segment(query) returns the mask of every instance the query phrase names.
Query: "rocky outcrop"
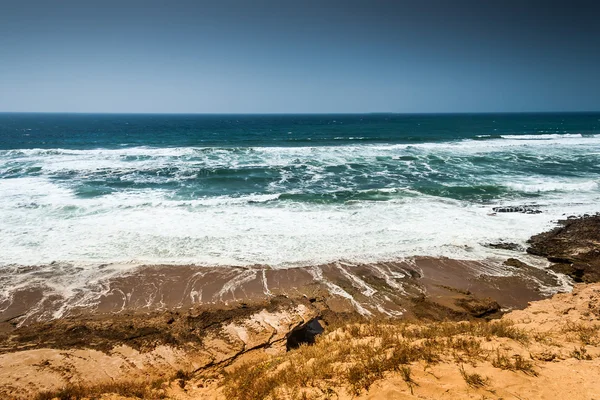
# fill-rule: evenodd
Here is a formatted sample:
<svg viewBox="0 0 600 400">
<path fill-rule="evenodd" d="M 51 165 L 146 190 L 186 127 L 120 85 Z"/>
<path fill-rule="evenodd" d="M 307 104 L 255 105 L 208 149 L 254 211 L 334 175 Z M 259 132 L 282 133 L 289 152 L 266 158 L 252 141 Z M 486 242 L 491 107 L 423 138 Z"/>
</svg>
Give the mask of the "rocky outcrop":
<svg viewBox="0 0 600 400">
<path fill-rule="evenodd" d="M 560 226 L 550 231 L 533 236 L 529 241 L 530 246 L 526 251 L 534 255 L 546 257 L 552 263 L 550 267 L 554 271 L 568 275 L 576 282 L 592 283 L 600 281 L 600 214 L 591 216 L 587 216 L 559 221 Z"/>
<path fill-rule="evenodd" d="M 10 276 L 22 274 L 17 281 L 31 282 L 21 285 L 6 285 L 4 295 L 0 297 L 0 333 L 55 319 L 66 319 L 91 314 L 123 316 L 143 312 L 175 319 L 174 328 L 179 326 L 178 312 L 192 308 L 215 308 L 236 305 L 242 310 L 245 304 L 267 303 L 279 298 L 321 298 L 326 307 L 335 312 L 357 312 L 365 316 L 411 317 L 414 299 L 426 295 L 430 301 L 470 314 L 452 301 L 457 292 L 439 289 L 443 287 L 464 290 L 479 298 L 491 297 L 505 308 L 522 308 L 530 301 L 542 298 L 541 289 L 561 287 L 554 274 L 544 270 L 517 270 L 503 265 L 494 260 L 479 261 L 424 257 L 411 258 L 363 264 L 340 261 L 322 265 L 275 269 L 267 266 L 239 267 L 216 266 L 172 265 L 141 266 L 122 273 L 116 272 L 109 279 L 90 282 L 77 290 L 66 291 L 50 282 L 67 282 L 69 275 L 78 273 L 72 266 L 56 266 L 22 267 L 0 270 L 0 281 L 12 282 Z M 91 326 L 79 327 L 79 336 L 69 335 L 76 344 L 92 336 L 99 347 L 114 335 L 97 321 Z M 143 338 L 154 336 L 161 340 L 163 326 L 158 323 L 138 337 Z M 135 335 L 140 326 L 118 332 L 116 336 Z M 53 342 L 62 341 L 53 334 L 46 337 Z M 510 293 L 502 289 L 508 285 L 512 288 Z M 134 344 L 143 339 L 131 339 Z M 52 329 L 58 325 L 43 326 Z M 63 343 L 66 348 L 73 343 Z"/>
<path fill-rule="evenodd" d="M 0 398 L 29 398 L 32 393 L 47 390 L 55 390 L 69 384 L 92 385 L 107 381 L 118 382 L 121 378 L 130 381 L 173 377 L 179 370 L 188 373 L 214 368 L 220 368 L 241 357 L 263 356 L 285 352 L 290 338 L 297 342 L 299 336 L 293 333 L 315 325 L 320 312 L 313 304 L 275 298 L 270 304 L 260 304 L 229 309 L 130 315 L 114 315 L 109 318 L 96 316 L 57 320 L 42 324 L 36 324 L 18 329 L 3 339 L 0 357 Z"/>
</svg>

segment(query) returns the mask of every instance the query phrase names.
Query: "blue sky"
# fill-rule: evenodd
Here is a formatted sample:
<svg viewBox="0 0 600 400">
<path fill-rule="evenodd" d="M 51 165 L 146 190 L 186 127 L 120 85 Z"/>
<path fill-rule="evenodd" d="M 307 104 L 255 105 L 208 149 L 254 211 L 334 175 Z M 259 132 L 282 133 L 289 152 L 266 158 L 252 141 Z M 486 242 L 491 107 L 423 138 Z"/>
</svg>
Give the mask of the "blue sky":
<svg viewBox="0 0 600 400">
<path fill-rule="evenodd" d="M 364 112 L 462 112 L 581 111 L 600 110 L 600 2 L 586 1 L 555 2 L 543 1 L 361 1 L 183 1 L 44 1 L 24 0 L 4 3 L 0 15 L 0 111 L 84 112 L 275 113 Z"/>
</svg>

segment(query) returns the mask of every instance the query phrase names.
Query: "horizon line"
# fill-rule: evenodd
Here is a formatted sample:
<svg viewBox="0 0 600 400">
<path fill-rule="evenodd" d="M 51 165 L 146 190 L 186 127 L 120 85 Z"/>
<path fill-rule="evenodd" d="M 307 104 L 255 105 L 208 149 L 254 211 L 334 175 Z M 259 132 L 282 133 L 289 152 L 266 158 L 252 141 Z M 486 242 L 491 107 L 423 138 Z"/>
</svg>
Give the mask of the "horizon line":
<svg viewBox="0 0 600 400">
<path fill-rule="evenodd" d="M 234 116 L 269 116 L 273 115 L 286 116 L 299 115 L 297 116 L 320 115 L 478 115 L 501 114 L 567 114 L 600 113 L 600 110 L 563 111 L 475 111 L 429 112 L 380 112 L 376 111 L 370 112 L 260 112 L 250 112 L 246 113 L 242 112 L 114 112 L 94 111 L 90 112 L 84 111 L 0 111 L 0 114 L 59 114 L 92 115 L 179 115 L 216 116 L 224 116 L 229 115 Z"/>
</svg>

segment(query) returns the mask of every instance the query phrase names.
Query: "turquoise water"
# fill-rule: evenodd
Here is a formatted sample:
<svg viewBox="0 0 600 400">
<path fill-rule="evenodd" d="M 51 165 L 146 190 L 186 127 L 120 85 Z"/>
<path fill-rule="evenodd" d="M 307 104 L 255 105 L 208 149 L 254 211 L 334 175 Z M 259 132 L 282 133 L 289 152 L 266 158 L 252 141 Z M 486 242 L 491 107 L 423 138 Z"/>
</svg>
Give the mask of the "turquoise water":
<svg viewBox="0 0 600 400">
<path fill-rule="evenodd" d="M 352 115 L 160 115 L 0 114 L 0 248 L 7 249 L 0 261 L 7 264 L 48 263 L 52 261 L 87 262 L 122 261 L 292 265 L 346 258 L 365 261 L 419 255 L 442 255 L 476 259 L 489 256 L 485 241 L 506 240 L 521 242 L 565 214 L 600 211 L 600 113 L 576 114 L 400 115 L 384 114 Z M 535 215 L 517 214 L 490 215 L 497 205 L 527 205 L 543 212 Z"/>
</svg>

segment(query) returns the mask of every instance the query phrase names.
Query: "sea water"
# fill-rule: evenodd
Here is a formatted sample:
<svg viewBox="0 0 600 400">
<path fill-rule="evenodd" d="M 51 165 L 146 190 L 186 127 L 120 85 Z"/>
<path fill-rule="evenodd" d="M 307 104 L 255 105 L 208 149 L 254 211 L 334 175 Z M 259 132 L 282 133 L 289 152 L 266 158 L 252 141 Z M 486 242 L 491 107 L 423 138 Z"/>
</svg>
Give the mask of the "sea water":
<svg viewBox="0 0 600 400">
<path fill-rule="evenodd" d="M 39 265 L 59 262 L 83 265 L 109 263 L 190 263 L 202 265 L 244 265 L 263 264 L 278 267 L 318 264 L 333 261 L 372 262 L 416 256 L 439 256 L 477 260 L 495 256 L 488 244 L 503 241 L 523 245 L 530 236 L 551 227 L 555 221 L 570 215 L 600 212 L 600 113 L 546 114 L 407 115 L 389 114 L 339 115 L 196 115 L 0 114 L 0 265 Z M 493 213 L 494 206 L 526 206 L 540 213 Z"/>
</svg>

